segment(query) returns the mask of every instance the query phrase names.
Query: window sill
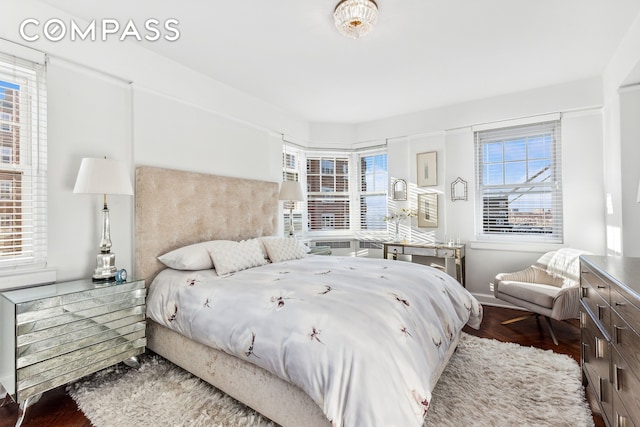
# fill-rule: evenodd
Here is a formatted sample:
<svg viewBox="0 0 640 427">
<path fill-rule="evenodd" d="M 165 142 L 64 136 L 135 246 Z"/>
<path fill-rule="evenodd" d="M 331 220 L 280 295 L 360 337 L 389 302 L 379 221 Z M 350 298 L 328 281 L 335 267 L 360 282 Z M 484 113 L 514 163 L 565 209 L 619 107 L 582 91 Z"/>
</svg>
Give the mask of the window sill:
<svg viewBox="0 0 640 427">
<path fill-rule="evenodd" d="M 56 281 L 57 277 L 57 270 L 53 268 L 29 269 L 15 269 L 3 271 L 0 271 L 0 276 L 2 283 L 0 286 L 1 291 L 17 288 L 52 283 Z"/>
<path fill-rule="evenodd" d="M 523 241 L 517 242 L 499 241 L 473 240 L 469 242 L 469 248 L 476 250 L 512 251 L 519 252 L 534 252 L 539 253 L 557 250 L 565 246 L 564 244 L 543 242 L 525 242 Z"/>
</svg>

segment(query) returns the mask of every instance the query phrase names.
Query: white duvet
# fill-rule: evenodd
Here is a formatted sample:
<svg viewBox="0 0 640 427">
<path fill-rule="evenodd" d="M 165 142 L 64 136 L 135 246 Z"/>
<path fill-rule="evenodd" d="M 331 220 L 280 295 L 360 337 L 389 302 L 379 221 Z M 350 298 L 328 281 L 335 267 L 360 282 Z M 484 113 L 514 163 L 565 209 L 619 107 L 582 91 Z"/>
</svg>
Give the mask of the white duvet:
<svg viewBox="0 0 640 427">
<path fill-rule="evenodd" d="M 214 270 L 192 271 L 162 270 L 150 287 L 147 303 L 147 317 L 192 339 L 249 361 L 300 387 L 319 405 L 333 426 L 393 426 L 400 427 L 421 426 L 428 409 L 432 391 L 452 341 L 465 323 L 477 329 L 482 319 L 482 307 L 458 282 L 448 275 L 433 268 L 407 262 L 351 257 L 309 256 L 302 259 L 270 264 L 242 271 L 226 277 L 218 277 Z"/>
</svg>

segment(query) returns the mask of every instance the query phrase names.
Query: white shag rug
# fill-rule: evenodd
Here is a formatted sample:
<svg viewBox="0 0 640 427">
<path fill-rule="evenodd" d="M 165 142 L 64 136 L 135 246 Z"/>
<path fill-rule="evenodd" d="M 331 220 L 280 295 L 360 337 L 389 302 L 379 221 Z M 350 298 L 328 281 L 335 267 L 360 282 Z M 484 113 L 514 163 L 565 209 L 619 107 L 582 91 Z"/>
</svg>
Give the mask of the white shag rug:
<svg viewBox="0 0 640 427">
<path fill-rule="evenodd" d="M 594 425 L 591 411 L 584 395 L 579 365 L 568 356 L 520 345 L 479 338 L 463 333 L 459 346 L 436 386 L 424 427 L 509 426 L 590 427 Z M 139 370 L 120 364 L 84 378 L 68 386 L 68 392 L 95 427 L 112 427 L 217 426 L 224 427 L 275 426 L 275 424 L 201 380 L 158 356 L 142 356 Z"/>
</svg>

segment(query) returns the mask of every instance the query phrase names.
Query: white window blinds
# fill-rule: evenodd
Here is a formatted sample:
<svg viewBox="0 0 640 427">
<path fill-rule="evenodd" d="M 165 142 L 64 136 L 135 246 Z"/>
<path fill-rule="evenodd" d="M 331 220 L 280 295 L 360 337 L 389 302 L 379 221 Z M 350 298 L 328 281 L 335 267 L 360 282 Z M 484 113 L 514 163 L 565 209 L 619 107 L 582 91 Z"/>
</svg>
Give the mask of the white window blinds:
<svg viewBox="0 0 640 427">
<path fill-rule="evenodd" d="M 0 269 L 13 268 L 20 266 L 44 266 L 46 262 L 47 240 L 47 150 L 45 65 L 0 53 Z"/>
<path fill-rule="evenodd" d="M 309 231 L 325 231 L 350 230 L 349 175 L 349 156 L 307 156 L 307 169 L 306 173 L 307 183 L 307 195 L 308 225 Z"/>
<path fill-rule="evenodd" d="M 384 220 L 387 210 L 388 174 L 387 159 L 387 153 L 380 151 L 378 152 L 359 154 L 359 173 L 360 185 L 359 192 L 360 231 L 387 231 L 387 225 Z"/>
<path fill-rule="evenodd" d="M 476 155 L 477 209 L 478 216 L 477 233 L 479 238 L 505 237 L 520 239 L 531 239 L 552 242 L 562 242 L 563 221 L 562 207 L 560 119 L 543 122 L 474 132 Z"/>
</svg>

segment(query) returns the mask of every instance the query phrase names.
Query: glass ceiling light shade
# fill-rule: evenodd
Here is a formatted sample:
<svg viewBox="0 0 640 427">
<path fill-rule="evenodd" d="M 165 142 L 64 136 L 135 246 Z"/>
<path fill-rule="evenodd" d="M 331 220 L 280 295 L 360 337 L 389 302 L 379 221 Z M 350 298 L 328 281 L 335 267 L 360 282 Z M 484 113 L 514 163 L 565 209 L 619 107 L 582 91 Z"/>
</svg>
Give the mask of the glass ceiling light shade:
<svg viewBox="0 0 640 427">
<path fill-rule="evenodd" d="M 378 15 L 378 7 L 374 0 L 343 0 L 335 7 L 334 14 L 335 24 L 338 30 L 343 34 L 348 37 L 356 39 L 369 33 L 376 24 Z"/>
</svg>

